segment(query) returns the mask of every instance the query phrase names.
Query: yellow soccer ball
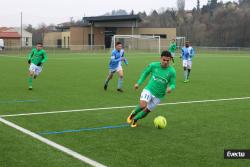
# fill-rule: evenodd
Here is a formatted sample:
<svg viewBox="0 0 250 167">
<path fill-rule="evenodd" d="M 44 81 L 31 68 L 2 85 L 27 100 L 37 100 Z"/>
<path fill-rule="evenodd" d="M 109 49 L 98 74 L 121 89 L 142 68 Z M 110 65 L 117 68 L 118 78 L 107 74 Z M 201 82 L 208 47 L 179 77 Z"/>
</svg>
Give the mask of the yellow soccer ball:
<svg viewBox="0 0 250 167">
<path fill-rule="evenodd" d="M 167 124 L 167 122 L 166 118 L 162 116 L 159 116 L 155 118 L 154 121 L 154 126 L 159 129 L 161 129 L 166 128 Z"/>
</svg>

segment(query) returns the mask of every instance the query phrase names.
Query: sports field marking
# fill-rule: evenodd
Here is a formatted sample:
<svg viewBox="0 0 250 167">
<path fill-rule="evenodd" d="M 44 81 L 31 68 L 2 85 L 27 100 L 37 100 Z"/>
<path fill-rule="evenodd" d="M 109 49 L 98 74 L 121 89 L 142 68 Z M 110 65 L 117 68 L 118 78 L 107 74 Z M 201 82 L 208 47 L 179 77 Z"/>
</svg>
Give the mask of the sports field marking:
<svg viewBox="0 0 250 167">
<path fill-rule="evenodd" d="M 115 125 L 105 126 L 92 128 L 88 128 L 72 129 L 68 130 L 56 131 L 47 131 L 38 133 L 38 134 L 43 135 L 49 135 L 58 134 L 71 133 L 75 132 L 90 131 L 94 131 L 108 129 L 113 129 L 122 128 L 129 127 L 130 125 L 126 123 L 127 124 Z"/>
<path fill-rule="evenodd" d="M 52 147 L 69 155 L 77 159 L 94 167 L 106 167 L 105 165 L 101 164 L 100 163 L 93 160 L 78 153 L 70 149 L 56 143 L 41 136 L 26 129 L 13 123 L 2 118 L 0 118 L 0 122 L 4 123 L 4 124 L 17 130 L 27 135 L 31 136 L 31 137 L 40 141 Z"/>
<path fill-rule="evenodd" d="M 112 107 L 96 108 L 82 109 L 70 110 L 58 111 L 42 112 L 28 113 L 16 114 L 4 115 L 0 115 L 0 118 L 9 117 L 27 116 L 36 115 L 42 115 L 53 114 L 66 113 L 77 112 L 92 111 L 105 110 L 122 109 L 129 108 L 133 108 L 136 106 L 134 105 L 130 106 L 122 106 Z M 200 103 L 217 102 L 224 101 L 228 101 L 245 100 L 250 99 L 250 97 L 239 97 L 235 98 L 227 98 L 219 99 L 201 100 L 189 101 L 177 102 L 165 103 L 159 104 L 159 106 L 172 105 L 187 104 Z"/>
<path fill-rule="evenodd" d="M 7 104 L 20 103 L 31 103 L 38 102 L 38 100 L 0 100 L 0 104 Z"/>
</svg>

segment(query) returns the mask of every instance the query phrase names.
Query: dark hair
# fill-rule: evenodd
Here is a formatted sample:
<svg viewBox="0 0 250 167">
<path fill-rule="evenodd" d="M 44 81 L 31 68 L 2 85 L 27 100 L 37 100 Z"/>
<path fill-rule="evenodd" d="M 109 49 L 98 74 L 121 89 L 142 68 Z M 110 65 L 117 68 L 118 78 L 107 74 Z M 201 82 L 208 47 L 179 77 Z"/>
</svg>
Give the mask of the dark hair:
<svg viewBox="0 0 250 167">
<path fill-rule="evenodd" d="M 115 46 L 122 44 L 121 42 L 116 42 Z"/>
<path fill-rule="evenodd" d="M 171 57 L 172 59 L 172 55 L 169 51 L 165 50 L 166 51 L 162 51 L 161 56 L 162 57 Z"/>
<path fill-rule="evenodd" d="M 39 42 L 37 42 L 36 45 L 43 45 L 43 43 Z"/>
</svg>

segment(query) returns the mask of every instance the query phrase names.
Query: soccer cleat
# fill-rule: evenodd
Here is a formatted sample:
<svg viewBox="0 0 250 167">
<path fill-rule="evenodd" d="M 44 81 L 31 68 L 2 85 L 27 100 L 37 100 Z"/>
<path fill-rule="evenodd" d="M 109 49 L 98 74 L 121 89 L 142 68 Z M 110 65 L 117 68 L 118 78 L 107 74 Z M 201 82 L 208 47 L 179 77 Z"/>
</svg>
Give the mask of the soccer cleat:
<svg viewBox="0 0 250 167">
<path fill-rule="evenodd" d="M 31 90 L 34 88 L 31 86 L 30 85 L 28 89 Z"/>
<path fill-rule="evenodd" d="M 125 92 L 121 89 L 117 89 L 117 91 L 122 93 Z"/>
<path fill-rule="evenodd" d="M 104 90 L 106 91 L 108 86 L 106 83 L 104 86 Z"/>
<path fill-rule="evenodd" d="M 130 124 L 132 123 L 133 119 L 132 113 L 135 111 L 133 110 L 130 115 L 129 115 L 127 119 L 127 123 Z"/>
<path fill-rule="evenodd" d="M 188 80 L 184 80 L 184 83 L 188 83 L 190 81 Z"/>
<path fill-rule="evenodd" d="M 134 128 L 138 126 L 137 121 L 133 120 L 132 119 L 131 127 Z"/>
</svg>

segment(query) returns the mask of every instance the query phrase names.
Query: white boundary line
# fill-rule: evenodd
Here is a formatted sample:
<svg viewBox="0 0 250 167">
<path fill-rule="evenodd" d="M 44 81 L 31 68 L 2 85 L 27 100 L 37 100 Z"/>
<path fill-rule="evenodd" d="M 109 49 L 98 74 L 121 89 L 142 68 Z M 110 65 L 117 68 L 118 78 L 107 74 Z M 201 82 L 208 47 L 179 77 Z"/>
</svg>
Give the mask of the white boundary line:
<svg viewBox="0 0 250 167">
<path fill-rule="evenodd" d="M 31 136 L 31 137 L 40 141 L 54 148 L 71 156 L 77 159 L 94 167 L 106 167 L 106 166 L 95 161 L 76 152 L 70 149 L 56 143 L 43 137 L 28 130 L 13 123 L 2 118 L 0 118 L 0 122 L 4 123 L 4 124 L 13 128 L 27 135 Z"/>
<path fill-rule="evenodd" d="M 95 161 L 76 152 L 70 149 L 56 143 L 26 129 L 11 122 L 4 119 L 2 118 L 5 117 L 13 117 L 20 116 L 39 115 L 52 114 L 61 113 L 78 112 L 85 111 L 104 110 L 116 109 L 131 108 L 136 106 L 122 106 L 120 107 L 111 107 L 101 108 L 83 109 L 75 110 L 55 111 L 50 112 L 32 113 L 17 114 L 9 115 L 1 115 L 0 118 L 0 122 L 4 123 L 4 124 L 13 128 L 27 135 L 31 136 L 31 137 L 40 141 L 54 148 L 71 156 L 77 159 L 94 167 L 106 167 L 106 166 Z M 172 105 L 185 104 L 200 103 L 213 102 L 224 101 L 228 101 L 241 100 L 250 99 L 250 97 L 239 97 L 237 98 L 217 99 L 205 100 L 187 101 L 181 102 L 165 103 L 159 104 L 159 106 Z"/>
<path fill-rule="evenodd" d="M 53 114 L 64 113 L 79 112 L 90 111 L 107 110 L 119 109 L 132 108 L 136 106 L 119 106 L 117 107 L 112 107 L 96 108 L 82 109 L 72 110 L 56 111 L 44 112 L 26 113 L 18 114 L 4 115 L 0 115 L 0 118 L 9 117 L 27 116 L 36 115 L 42 115 Z M 165 103 L 159 104 L 159 106 L 172 105 L 187 104 L 200 103 L 215 102 L 224 101 L 228 101 L 243 100 L 250 99 L 250 97 L 239 97 L 235 98 L 231 98 L 217 99 L 203 100 L 187 101 L 179 102 Z"/>
</svg>

